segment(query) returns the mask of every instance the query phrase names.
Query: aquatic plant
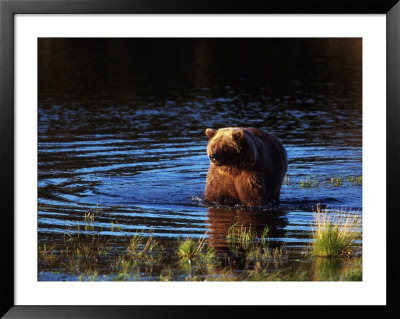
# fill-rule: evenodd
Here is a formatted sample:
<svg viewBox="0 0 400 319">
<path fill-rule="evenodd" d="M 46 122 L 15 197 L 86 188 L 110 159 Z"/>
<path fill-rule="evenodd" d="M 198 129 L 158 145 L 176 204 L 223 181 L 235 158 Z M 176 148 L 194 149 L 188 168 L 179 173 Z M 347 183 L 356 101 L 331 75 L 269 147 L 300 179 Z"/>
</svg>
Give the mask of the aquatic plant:
<svg viewBox="0 0 400 319">
<path fill-rule="evenodd" d="M 339 187 L 343 185 L 345 181 L 346 181 L 352 185 L 350 186 L 360 186 L 362 183 L 362 176 L 356 176 L 344 178 L 345 177 L 336 176 L 335 177 L 331 177 L 327 178 L 327 183 L 332 187 Z M 313 188 L 318 187 L 326 183 L 324 182 L 319 181 L 316 177 L 312 177 L 308 176 L 308 177 L 299 180 L 300 187 L 303 188 Z M 285 184 L 285 179 L 284 182 Z"/>
<path fill-rule="evenodd" d="M 309 177 L 307 177 L 304 179 L 306 180 L 300 179 L 300 184 L 301 188 L 309 188 L 318 187 L 320 186 L 320 182 L 314 177 L 313 178 Z"/>
<path fill-rule="evenodd" d="M 91 213 L 89 210 L 89 212 L 84 214 L 84 221 L 89 223 L 93 223 L 94 221 L 94 213 Z"/>
<path fill-rule="evenodd" d="M 117 219 L 115 219 L 115 223 L 113 219 L 111 222 L 111 226 L 110 227 L 111 231 L 115 231 L 114 228 L 116 224 L 117 228 L 117 231 L 121 231 L 121 227 Z"/>
<path fill-rule="evenodd" d="M 230 246 L 235 248 L 236 249 L 243 248 L 241 249 L 247 250 L 256 239 L 257 237 L 257 233 L 251 230 L 251 224 L 249 227 L 245 227 L 241 225 L 234 224 L 229 227 L 228 232 L 226 239 L 228 243 Z"/>
<path fill-rule="evenodd" d="M 234 224 L 229 228 L 227 236 L 227 242 L 229 246 L 231 254 L 227 261 L 227 265 L 238 264 L 242 265 L 241 277 L 247 274 L 254 279 L 248 279 L 251 280 L 258 280 L 252 277 L 257 274 L 257 278 L 263 277 L 262 272 L 269 272 L 269 268 L 272 266 L 276 269 L 287 256 L 284 250 L 284 246 L 273 249 L 269 247 L 269 238 L 270 228 L 266 225 L 259 237 L 258 237 L 256 232 L 252 230 L 251 225 L 247 227 Z"/>
<path fill-rule="evenodd" d="M 137 251 L 139 247 L 142 243 L 143 239 L 138 233 L 135 233 L 133 237 L 130 240 L 129 244 L 127 248 L 128 252 L 132 255 L 134 255 L 138 253 L 138 251 Z"/>
<path fill-rule="evenodd" d="M 312 210 L 313 211 L 316 213 L 321 213 L 321 207 L 320 203 L 316 203 L 318 204 L 314 207 L 313 205 Z"/>
<path fill-rule="evenodd" d="M 344 215 L 331 218 L 328 213 L 315 214 L 315 229 L 313 233 L 312 255 L 317 256 L 322 256 L 326 257 L 331 256 L 336 256 L 346 254 L 351 254 L 353 242 L 361 237 L 360 226 L 361 228 L 361 222 L 360 218 L 352 214 L 348 213 Z"/>
<path fill-rule="evenodd" d="M 55 246 L 53 245 L 48 246 L 45 244 L 42 245 L 44 246 L 39 245 L 38 251 L 39 255 L 39 259 L 40 258 L 45 262 L 50 265 L 52 265 L 54 264 L 56 260 L 55 251 Z"/>
<path fill-rule="evenodd" d="M 270 228 L 266 226 L 259 234 L 251 226 L 235 225 L 230 226 L 226 239 L 228 244 L 229 253 L 216 253 L 207 241 L 205 236 L 198 239 L 174 239 L 160 242 L 154 239 L 153 234 L 135 233 L 128 240 L 118 237 L 94 235 L 77 237 L 76 231 L 66 235 L 68 239 L 60 242 L 56 245 L 40 244 L 38 248 L 39 274 L 57 271 L 61 275 L 72 276 L 75 280 L 90 281 L 106 280 L 131 281 L 135 280 L 190 281 L 216 280 L 233 281 L 267 281 L 330 280 L 360 280 L 362 276 L 362 264 L 356 265 L 350 261 L 355 259 L 348 252 L 359 247 L 357 242 L 341 250 L 340 254 L 347 254 L 350 258 L 336 258 L 334 262 L 324 262 L 324 258 L 309 259 L 311 254 L 301 254 L 306 258 L 293 260 L 289 258 L 288 252 L 283 244 L 273 248 L 269 239 Z M 331 226 L 326 226 L 330 230 L 336 227 L 346 227 L 344 223 L 337 223 L 337 219 L 331 218 Z M 319 209 L 321 218 L 329 214 L 326 210 Z M 341 266 L 342 261 L 348 261 L 349 266 Z M 118 245 L 114 245 L 117 238 L 120 240 Z"/>
<path fill-rule="evenodd" d="M 362 176 L 356 176 L 354 177 L 349 177 L 348 180 L 352 186 L 358 186 L 362 185 Z"/>
<path fill-rule="evenodd" d="M 331 186 L 335 187 L 339 187 L 341 186 L 343 181 L 341 177 L 332 177 L 331 179 L 330 177 L 330 182 Z"/>
<path fill-rule="evenodd" d="M 258 237 L 256 232 L 252 230 L 251 224 L 247 227 L 240 225 L 234 224 L 229 227 L 226 239 L 228 244 L 232 246 L 243 248 L 245 250 L 249 248 L 257 246 Z M 266 225 L 260 235 L 260 240 L 263 245 L 267 245 L 267 241 L 271 228 L 267 225 Z"/>
<path fill-rule="evenodd" d="M 89 211 L 90 212 L 85 213 L 84 216 L 84 228 L 85 232 L 93 231 L 94 230 L 95 214 Z M 80 230 L 80 226 L 78 222 L 77 224 L 78 238 L 79 236 Z"/>
<path fill-rule="evenodd" d="M 179 245 L 177 253 L 178 255 L 182 261 L 186 261 L 190 264 L 192 260 L 199 256 L 202 251 L 202 250 L 205 245 L 205 238 L 201 237 L 197 242 L 189 238 L 187 238 L 184 242 Z"/>
<path fill-rule="evenodd" d="M 261 242 L 264 246 L 267 242 L 267 240 L 269 236 L 269 234 L 271 230 L 269 226 L 267 225 L 266 225 L 263 230 L 260 236 Z"/>
<path fill-rule="evenodd" d="M 216 255 L 212 248 L 207 245 L 205 237 L 201 237 L 196 241 L 188 238 L 183 242 L 179 242 L 177 254 L 179 255 L 180 267 L 184 274 L 184 281 L 200 281 L 205 280 L 206 276 L 211 273 L 215 272 L 215 267 L 217 267 L 220 263 L 216 256 Z"/>
</svg>

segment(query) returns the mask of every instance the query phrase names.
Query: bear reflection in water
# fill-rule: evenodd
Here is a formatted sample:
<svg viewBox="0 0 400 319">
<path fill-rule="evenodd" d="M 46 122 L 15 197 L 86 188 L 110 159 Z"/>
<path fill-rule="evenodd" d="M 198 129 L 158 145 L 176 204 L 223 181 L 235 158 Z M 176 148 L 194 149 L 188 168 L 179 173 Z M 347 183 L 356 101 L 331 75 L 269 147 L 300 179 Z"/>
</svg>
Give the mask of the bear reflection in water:
<svg viewBox="0 0 400 319">
<path fill-rule="evenodd" d="M 216 130 L 208 128 L 205 133 L 209 138 L 207 149 L 207 154 L 210 160 L 210 166 L 207 177 L 205 193 L 205 199 L 210 202 L 214 202 L 231 205 L 236 204 L 247 206 L 259 206 L 271 203 L 278 204 L 282 182 L 287 170 L 287 154 L 281 142 L 274 136 L 254 128 L 233 127 Z"/>
<path fill-rule="evenodd" d="M 207 224 L 209 238 L 208 239 L 209 245 L 218 253 L 222 253 L 229 252 L 229 246 L 226 239 L 229 230 L 232 225 L 242 226 L 248 230 L 251 229 L 257 238 L 260 238 L 266 226 L 269 228 L 268 237 L 270 239 L 269 243 L 269 247 L 274 248 L 281 246 L 281 242 L 272 240 L 275 238 L 284 238 L 286 232 L 284 228 L 288 225 L 288 221 L 283 210 L 277 209 L 267 211 L 263 210 L 250 210 L 230 208 L 209 208 L 207 216 L 208 218 L 208 226 Z"/>
</svg>

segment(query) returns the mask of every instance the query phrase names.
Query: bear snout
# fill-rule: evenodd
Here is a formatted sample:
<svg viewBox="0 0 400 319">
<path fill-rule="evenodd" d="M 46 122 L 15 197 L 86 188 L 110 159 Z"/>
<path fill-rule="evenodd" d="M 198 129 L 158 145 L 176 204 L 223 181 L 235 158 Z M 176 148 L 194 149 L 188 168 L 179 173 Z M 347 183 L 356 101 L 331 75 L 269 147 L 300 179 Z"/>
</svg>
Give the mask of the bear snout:
<svg viewBox="0 0 400 319">
<path fill-rule="evenodd" d="M 217 153 L 212 153 L 214 154 L 210 154 L 209 158 L 212 164 L 216 166 L 226 166 L 233 165 L 235 164 L 233 160 L 227 154 Z"/>
<path fill-rule="evenodd" d="M 217 157 L 215 153 L 214 154 L 210 154 L 209 157 L 209 159 L 213 162 L 215 162 L 217 159 Z"/>
<path fill-rule="evenodd" d="M 209 155 L 209 158 L 212 163 L 217 166 L 221 166 L 225 164 L 225 162 L 223 158 L 222 159 L 221 154 L 214 153 Z"/>
</svg>

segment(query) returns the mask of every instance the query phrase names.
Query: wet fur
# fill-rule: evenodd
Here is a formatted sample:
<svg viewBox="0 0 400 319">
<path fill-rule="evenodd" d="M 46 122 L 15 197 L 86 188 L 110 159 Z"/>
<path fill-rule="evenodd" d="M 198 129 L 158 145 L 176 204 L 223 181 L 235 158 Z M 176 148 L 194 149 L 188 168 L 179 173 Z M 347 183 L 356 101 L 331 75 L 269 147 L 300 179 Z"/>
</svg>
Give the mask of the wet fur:
<svg viewBox="0 0 400 319">
<path fill-rule="evenodd" d="M 269 203 L 279 203 L 280 191 L 282 182 L 287 170 L 287 154 L 282 144 L 276 137 L 272 135 L 253 128 L 226 128 L 217 130 L 207 129 L 206 133 L 209 138 L 207 149 L 208 156 L 215 154 L 220 161 L 211 162 L 207 177 L 205 193 L 205 198 L 207 201 L 216 202 L 224 204 L 241 204 L 247 206 L 260 206 Z"/>
</svg>

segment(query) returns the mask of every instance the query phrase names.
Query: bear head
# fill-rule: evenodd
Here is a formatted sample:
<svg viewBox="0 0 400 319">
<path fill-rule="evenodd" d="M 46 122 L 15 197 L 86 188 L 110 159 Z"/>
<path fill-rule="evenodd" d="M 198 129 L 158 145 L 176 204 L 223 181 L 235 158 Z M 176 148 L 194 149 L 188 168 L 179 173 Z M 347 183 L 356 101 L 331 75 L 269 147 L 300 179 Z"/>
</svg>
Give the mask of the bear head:
<svg viewBox="0 0 400 319">
<path fill-rule="evenodd" d="M 254 167 L 257 157 L 257 149 L 255 144 L 253 134 L 242 128 L 224 128 L 216 130 L 208 128 L 206 131 L 206 135 L 210 138 L 207 147 L 207 154 L 212 164 L 221 167 L 235 167 L 240 169 Z"/>
</svg>

